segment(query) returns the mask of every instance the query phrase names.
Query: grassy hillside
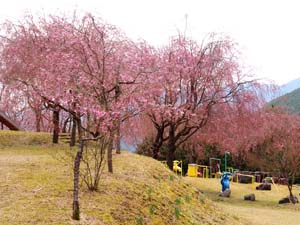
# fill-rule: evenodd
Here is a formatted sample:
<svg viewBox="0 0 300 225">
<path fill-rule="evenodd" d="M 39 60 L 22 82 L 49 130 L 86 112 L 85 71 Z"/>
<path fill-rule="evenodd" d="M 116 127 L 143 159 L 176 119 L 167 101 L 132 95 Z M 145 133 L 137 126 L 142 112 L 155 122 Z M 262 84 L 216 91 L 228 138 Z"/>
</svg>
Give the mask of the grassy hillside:
<svg viewBox="0 0 300 225">
<path fill-rule="evenodd" d="M 277 205 L 278 200 L 288 194 L 286 186 L 273 187 L 271 192 L 256 191 L 253 185 L 237 184 L 231 184 L 232 194 L 231 198 L 222 198 L 218 196 L 221 188 L 219 179 L 183 178 L 177 177 L 162 164 L 150 158 L 134 154 L 126 151 L 119 155 L 114 155 L 114 175 L 104 172 L 99 192 L 89 192 L 83 184 L 80 189 L 81 221 L 77 223 L 71 219 L 72 211 L 72 161 L 59 160 L 68 152 L 73 151 L 66 145 L 52 145 L 50 135 L 46 134 L 40 134 L 21 132 L 17 133 L 6 131 L 0 133 L 1 140 L 7 140 L 0 143 L 0 221 L 0 225 L 23 224 L 103 224 L 123 225 L 146 224 L 168 224 L 172 225 L 181 224 L 262 224 L 266 225 L 275 224 L 299 224 L 300 218 L 300 205 Z M 244 202 L 243 196 L 250 193 L 255 193 L 257 201 L 253 202 Z M 295 189 L 297 195 L 300 189 Z"/>
<path fill-rule="evenodd" d="M 297 89 L 289 93 L 279 97 L 275 99 L 268 103 L 269 106 L 279 106 L 284 108 L 287 112 L 292 113 L 300 113 L 300 88 Z"/>
<path fill-rule="evenodd" d="M 114 155 L 114 175 L 104 172 L 99 192 L 89 192 L 82 184 L 80 194 L 81 214 L 82 218 L 80 222 L 75 222 L 71 219 L 72 193 L 72 175 L 71 162 L 56 160 L 66 152 L 71 150 L 62 144 L 57 146 L 29 144 L 20 145 L 18 141 L 12 141 L 15 145 L 7 144 L 9 139 L 4 133 L 0 133 L 3 140 L 7 140 L 4 144 L 0 141 L 0 193 L 1 197 L 0 206 L 0 224 L 91 224 L 189 224 L 241 224 L 237 216 L 229 216 L 214 203 L 199 192 L 197 188 L 182 178 L 177 177 L 159 162 L 147 157 L 140 156 L 129 152 L 124 152 L 120 155 Z M 24 136 L 21 131 L 18 135 L 14 132 L 9 135 L 22 137 L 21 141 Z M 47 140 L 48 135 L 44 134 L 43 140 Z"/>
<path fill-rule="evenodd" d="M 51 142 L 51 138 L 52 138 L 51 134 L 47 133 L 39 132 L 41 133 L 34 132 L 14 131 L 4 130 L 0 130 L 0 147 L 15 146 L 29 146 L 46 144 L 50 144 Z"/>
</svg>

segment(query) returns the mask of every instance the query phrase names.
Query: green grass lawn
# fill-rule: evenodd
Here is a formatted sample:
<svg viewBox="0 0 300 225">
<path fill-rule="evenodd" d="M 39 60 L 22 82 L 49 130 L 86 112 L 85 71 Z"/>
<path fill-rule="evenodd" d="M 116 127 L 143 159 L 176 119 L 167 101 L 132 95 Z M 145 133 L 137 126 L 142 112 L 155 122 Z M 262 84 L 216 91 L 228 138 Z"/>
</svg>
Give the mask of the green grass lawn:
<svg viewBox="0 0 300 225">
<path fill-rule="evenodd" d="M 288 224 L 293 225 L 291 224 L 300 225 L 300 208 L 299 204 L 293 205 L 292 204 L 282 205 L 277 204 L 280 198 L 288 196 L 288 190 L 287 186 L 272 186 L 272 191 L 259 191 L 254 189 L 258 184 L 253 185 L 249 184 L 239 184 L 231 182 L 231 188 L 232 192 L 230 198 L 223 198 L 218 196 L 221 190 L 220 179 L 207 179 L 186 177 L 184 179 L 196 187 L 203 191 L 205 195 L 215 202 L 218 206 L 222 207 L 225 212 L 231 215 L 240 217 L 253 222 L 253 224 L 260 224 L 271 225 L 275 224 L 282 225 Z M 249 194 L 254 193 L 256 197 L 256 201 L 254 202 L 243 200 L 244 195 Z M 299 188 L 295 186 L 294 189 L 294 194 L 298 194 L 300 192 Z"/>
</svg>

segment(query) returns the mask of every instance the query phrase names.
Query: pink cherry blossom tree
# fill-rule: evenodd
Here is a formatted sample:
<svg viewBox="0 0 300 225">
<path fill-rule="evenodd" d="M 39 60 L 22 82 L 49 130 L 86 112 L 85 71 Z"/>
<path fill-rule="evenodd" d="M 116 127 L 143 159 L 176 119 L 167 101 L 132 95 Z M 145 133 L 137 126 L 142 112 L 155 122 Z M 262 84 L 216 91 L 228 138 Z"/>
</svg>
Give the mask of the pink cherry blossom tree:
<svg viewBox="0 0 300 225">
<path fill-rule="evenodd" d="M 219 39 L 213 35 L 209 41 L 205 44 L 200 45 L 194 41 L 180 36 L 171 40 L 170 45 L 160 50 L 159 70 L 155 81 L 149 82 L 151 89 L 149 104 L 149 110 L 147 110 L 147 114 L 151 120 L 156 130 L 156 136 L 153 145 L 154 158 L 156 158 L 162 143 L 166 142 L 168 147 L 167 162 L 171 169 L 174 158 L 174 153 L 177 147 L 186 141 L 207 124 L 214 108 L 219 105 L 228 105 L 234 102 L 240 94 L 246 93 L 246 88 L 251 82 L 244 77 L 240 70 L 234 45 L 229 39 Z M 224 107 L 225 112 L 226 114 L 226 107 Z"/>
<path fill-rule="evenodd" d="M 262 125 L 264 129 L 264 133 L 263 138 L 251 152 L 254 157 L 253 163 L 263 169 L 278 173 L 282 177 L 288 179 L 288 188 L 290 196 L 290 201 L 295 204 L 295 199 L 293 195 L 292 190 L 296 175 L 299 173 L 300 161 L 300 153 L 299 149 L 300 147 L 299 138 L 300 120 L 299 115 L 293 115 L 284 113 L 279 110 L 275 109 L 267 109 L 264 115 L 265 119 Z"/>
<path fill-rule="evenodd" d="M 108 136 L 108 170 L 113 173 L 112 162 L 112 146 L 116 130 L 120 128 L 120 123 L 137 114 L 144 103 L 146 98 L 140 96 L 139 90 L 143 87 L 141 84 L 152 71 L 155 59 L 152 48 L 144 43 L 136 44 L 131 41 L 116 28 L 97 19 L 88 14 L 81 18 L 75 17 L 71 19 L 55 16 L 47 18 L 39 18 L 37 22 L 32 16 L 26 16 L 21 24 L 14 24 L 8 21 L 5 25 L 6 36 L 1 37 L 1 57 L 2 63 L 1 72 L 3 79 L 23 85 L 30 91 L 31 96 L 39 96 L 53 111 L 54 139 L 56 143 L 59 130 L 59 112 L 63 110 L 71 115 L 76 122 L 80 144 L 74 163 L 74 198 L 73 202 L 74 218 L 79 218 L 78 186 L 79 182 L 79 169 L 83 151 L 83 139 L 82 134 L 84 130 L 96 137 Z M 83 121 L 87 121 L 88 129 L 83 127 Z"/>
</svg>

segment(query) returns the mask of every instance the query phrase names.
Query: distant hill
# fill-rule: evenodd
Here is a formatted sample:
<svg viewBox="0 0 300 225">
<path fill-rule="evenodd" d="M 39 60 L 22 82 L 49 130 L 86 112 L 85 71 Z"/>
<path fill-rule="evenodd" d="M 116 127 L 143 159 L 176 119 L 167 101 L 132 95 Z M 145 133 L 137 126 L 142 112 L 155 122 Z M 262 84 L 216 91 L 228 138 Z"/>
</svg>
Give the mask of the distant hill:
<svg viewBox="0 0 300 225">
<path fill-rule="evenodd" d="M 278 90 L 273 93 L 269 93 L 264 96 L 266 101 L 268 102 L 272 101 L 272 100 L 284 95 L 293 91 L 299 88 L 300 88 L 300 78 L 298 78 L 296 79 L 291 81 L 283 85 L 279 86 Z M 271 84 L 270 87 L 271 89 Z"/>
<path fill-rule="evenodd" d="M 293 80 L 284 85 L 283 84 L 280 88 L 280 94 L 279 92 L 280 96 L 281 96 L 291 92 L 299 88 L 300 88 L 300 78 Z"/>
<path fill-rule="evenodd" d="M 287 112 L 292 113 L 296 113 L 294 114 L 300 113 L 300 88 L 297 89 L 289 93 L 283 95 L 269 102 L 268 105 L 273 106 L 279 106 L 284 108 Z"/>
</svg>

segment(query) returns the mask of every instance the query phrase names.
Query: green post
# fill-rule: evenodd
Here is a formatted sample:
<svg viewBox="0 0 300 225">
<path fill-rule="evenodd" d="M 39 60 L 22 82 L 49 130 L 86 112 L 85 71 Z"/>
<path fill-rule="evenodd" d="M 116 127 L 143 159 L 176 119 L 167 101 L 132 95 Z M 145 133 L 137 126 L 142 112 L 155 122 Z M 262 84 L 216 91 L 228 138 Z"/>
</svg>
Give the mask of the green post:
<svg viewBox="0 0 300 225">
<path fill-rule="evenodd" d="M 225 154 L 225 162 L 224 169 L 225 171 L 224 172 L 228 171 L 227 170 L 227 154 L 230 154 L 230 152 L 226 151 Z"/>
</svg>

